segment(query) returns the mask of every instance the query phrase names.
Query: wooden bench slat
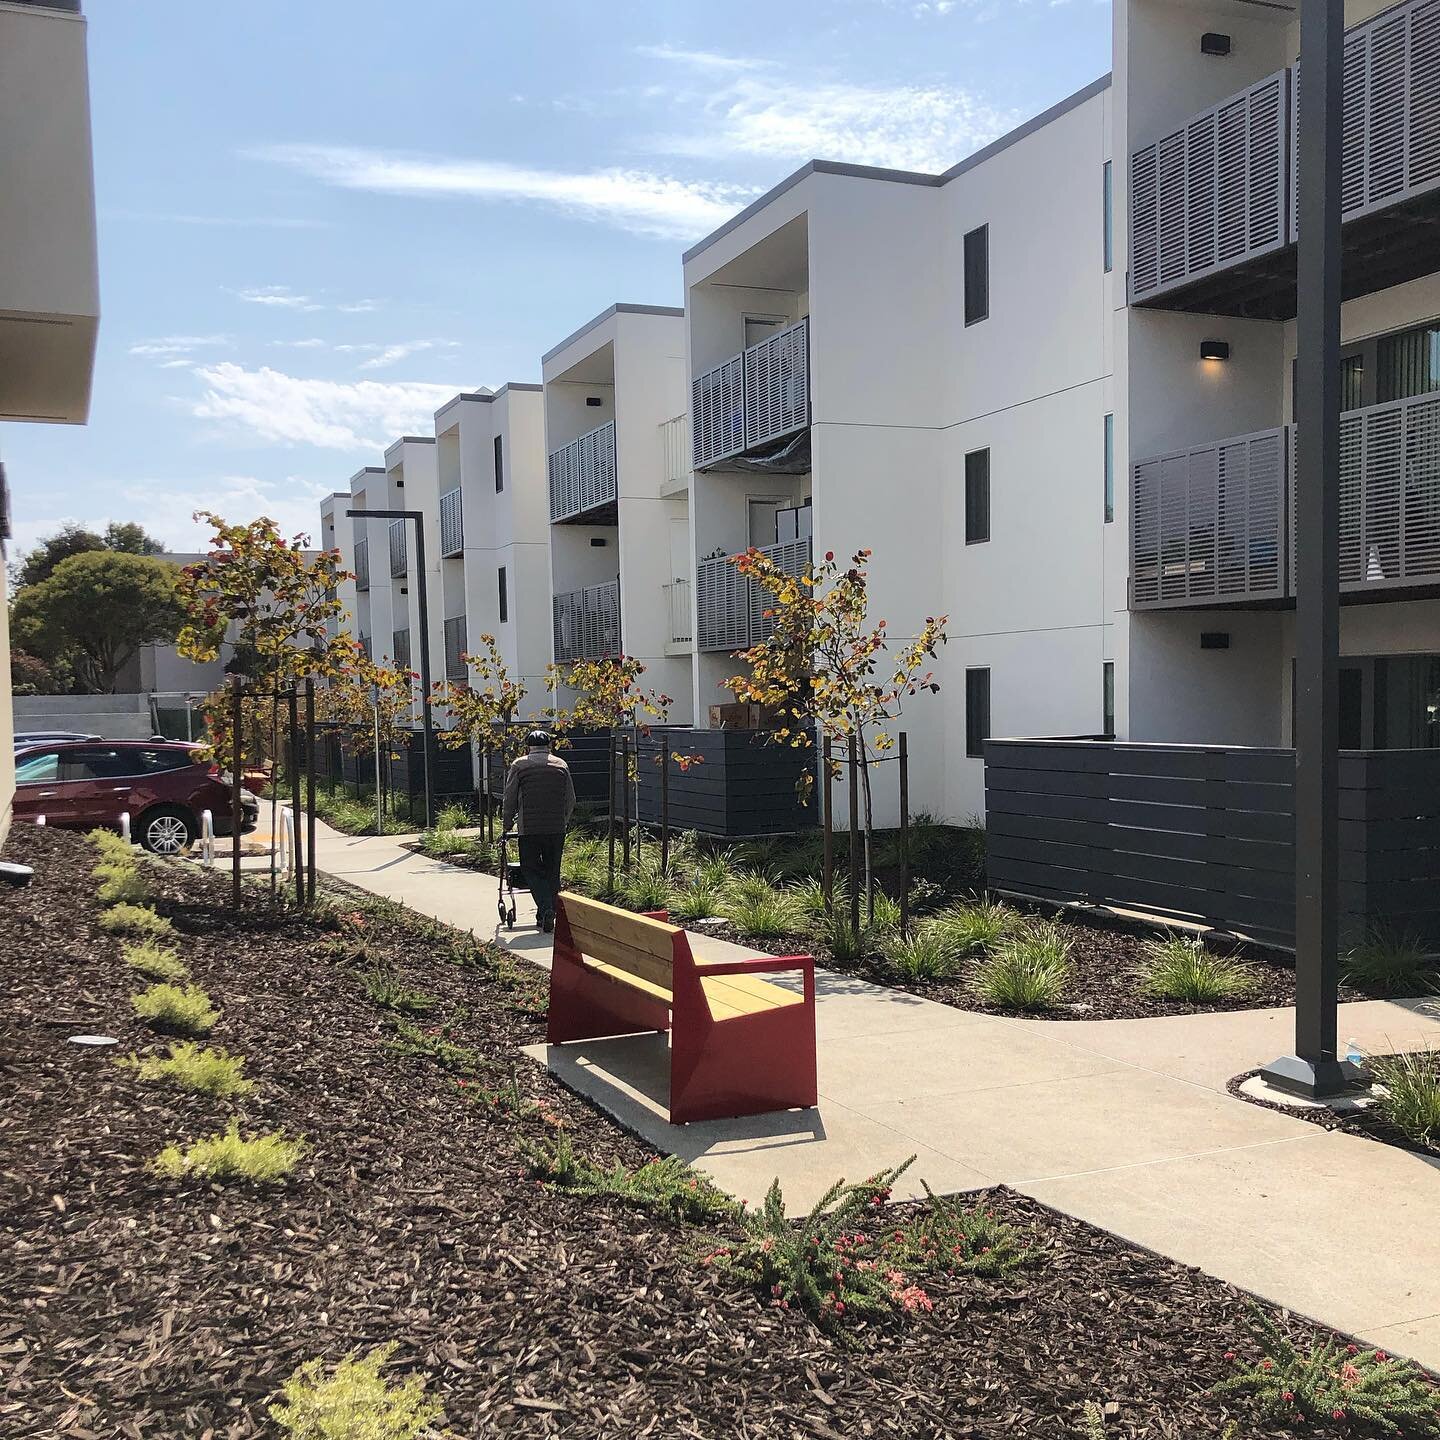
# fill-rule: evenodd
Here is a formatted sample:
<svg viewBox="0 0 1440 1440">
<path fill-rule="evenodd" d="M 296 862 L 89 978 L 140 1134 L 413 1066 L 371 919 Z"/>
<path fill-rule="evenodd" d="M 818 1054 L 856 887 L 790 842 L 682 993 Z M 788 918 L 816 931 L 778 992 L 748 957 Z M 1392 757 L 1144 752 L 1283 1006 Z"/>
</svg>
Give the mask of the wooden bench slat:
<svg viewBox="0 0 1440 1440">
<path fill-rule="evenodd" d="M 597 972 L 650 996 L 668 1006 L 673 1005 L 673 993 L 669 987 L 656 984 L 622 967 L 586 956 L 584 960 L 584 968 Z"/>
<path fill-rule="evenodd" d="M 717 998 L 733 1006 L 743 1007 L 745 1014 L 804 1003 L 804 996 L 784 989 L 757 976 L 730 975 L 726 976 L 702 978 L 702 987 L 713 1004 Z"/>
<path fill-rule="evenodd" d="M 673 972 L 670 959 L 661 960 L 644 950 L 638 949 L 623 941 L 592 931 L 585 925 L 571 922 L 571 938 L 582 955 L 628 971 L 668 991 L 672 990 Z"/>
<path fill-rule="evenodd" d="M 565 909 L 573 929 L 582 929 L 610 940 L 618 941 L 636 950 L 642 950 L 669 965 L 673 954 L 674 935 L 679 927 L 564 892 Z"/>
</svg>

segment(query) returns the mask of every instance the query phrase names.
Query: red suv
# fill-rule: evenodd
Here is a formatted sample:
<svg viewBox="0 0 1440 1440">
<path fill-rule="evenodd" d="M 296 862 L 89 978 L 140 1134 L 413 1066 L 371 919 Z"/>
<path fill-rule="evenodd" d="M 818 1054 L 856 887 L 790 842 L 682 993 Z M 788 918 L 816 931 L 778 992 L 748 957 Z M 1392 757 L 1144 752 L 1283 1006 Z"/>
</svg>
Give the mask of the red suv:
<svg viewBox="0 0 1440 1440">
<path fill-rule="evenodd" d="M 47 824 L 70 828 L 119 828 L 121 811 L 129 813 L 133 835 L 145 849 L 161 854 L 176 854 L 200 837 L 202 811 L 210 809 L 216 835 L 229 835 L 233 792 L 217 766 L 197 759 L 198 746 L 155 741 L 88 741 L 34 743 L 15 752 L 16 785 L 13 812 L 16 819 L 33 821 L 42 814 Z M 242 789 L 242 834 L 254 829 L 258 821 L 258 800 Z"/>
</svg>

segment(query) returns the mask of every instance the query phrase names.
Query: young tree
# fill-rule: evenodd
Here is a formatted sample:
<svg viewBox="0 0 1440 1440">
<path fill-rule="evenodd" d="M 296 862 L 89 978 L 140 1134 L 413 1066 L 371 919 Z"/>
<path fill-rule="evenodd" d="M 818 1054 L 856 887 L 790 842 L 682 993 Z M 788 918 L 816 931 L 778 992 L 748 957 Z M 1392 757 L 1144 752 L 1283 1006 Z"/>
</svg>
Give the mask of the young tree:
<svg viewBox="0 0 1440 1440">
<path fill-rule="evenodd" d="M 157 559 L 100 549 L 71 555 L 57 564 L 47 579 L 24 588 L 16 597 L 12 618 L 17 645 L 46 661 L 67 661 L 73 668 L 77 682 L 87 693 L 113 693 L 122 671 L 144 644 L 173 640 L 185 617 L 177 589 L 177 567 Z"/>
<path fill-rule="evenodd" d="M 505 767 L 524 750 L 524 732 L 516 723 L 527 688 L 511 678 L 493 634 L 481 634 L 481 652 L 461 656 L 474 678 L 467 681 L 436 683 L 432 688 L 434 703 L 444 710 L 453 723 L 439 732 L 440 743 L 453 749 L 473 746 L 483 762 L 492 751 L 499 754 Z M 488 774 L 481 775 L 477 786 L 488 812 Z"/>
<path fill-rule="evenodd" d="M 946 641 L 947 616 L 927 617 L 919 634 L 892 654 L 887 643 L 887 621 L 869 622 L 868 549 L 859 550 L 842 571 L 832 551 L 807 574 L 796 577 L 781 570 L 771 557 L 753 549 L 732 559 L 740 573 L 765 592 L 774 630 L 766 640 L 739 655 L 750 671 L 724 682 L 739 701 L 758 704 L 781 713 L 775 738 L 798 749 L 814 747 L 813 725 L 821 735 L 844 746 L 854 736 L 860 769 L 867 910 L 872 921 L 874 906 L 872 765 L 894 747 L 889 726 L 902 715 L 904 701 L 923 692 L 938 693 L 939 685 L 926 665 Z M 839 761 L 832 761 L 832 772 L 839 774 Z"/>
<path fill-rule="evenodd" d="M 339 654 L 337 670 L 316 693 L 316 718 L 338 725 L 342 748 L 358 760 L 371 755 L 383 763 L 409 745 L 416 672 L 371 660 L 347 632 L 342 634 L 334 647 Z M 379 801 L 384 808 L 389 766 L 382 764 L 378 772 Z"/>
</svg>

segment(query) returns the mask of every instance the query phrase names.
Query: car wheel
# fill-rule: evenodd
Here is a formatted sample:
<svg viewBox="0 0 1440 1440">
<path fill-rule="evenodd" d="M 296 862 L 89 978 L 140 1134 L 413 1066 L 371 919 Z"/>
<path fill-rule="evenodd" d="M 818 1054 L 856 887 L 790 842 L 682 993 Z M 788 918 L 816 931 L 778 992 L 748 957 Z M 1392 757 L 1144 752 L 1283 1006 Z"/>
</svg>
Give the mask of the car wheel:
<svg viewBox="0 0 1440 1440">
<path fill-rule="evenodd" d="M 176 855 L 188 848 L 196 837 L 197 827 L 193 817 L 183 810 L 176 808 L 158 808 L 145 813 L 140 819 L 137 826 L 139 843 L 147 851 L 161 855 Z"/>
</svg>

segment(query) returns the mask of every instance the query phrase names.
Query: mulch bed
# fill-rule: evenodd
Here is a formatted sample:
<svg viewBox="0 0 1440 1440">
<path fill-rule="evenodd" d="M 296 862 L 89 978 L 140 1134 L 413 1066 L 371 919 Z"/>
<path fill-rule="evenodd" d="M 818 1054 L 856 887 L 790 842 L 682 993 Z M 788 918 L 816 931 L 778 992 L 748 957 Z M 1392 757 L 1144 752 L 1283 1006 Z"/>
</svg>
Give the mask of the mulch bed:
<svg viewBox="0 0 1440 1440">
<path fill-rule="evenodd" d="M 943 1436 L 1047 1440 L 1077 1435 L 1084 1401 L 1114 1402 L 1107 1435 L 1168 1440 L 1222 1435 L 1226 1411 L 1205 1390 L 1226 1372 L 1225 1349 L 1246 1350 L 1247 1300 L 1232 1288 L 1002 1190 L 987 1200 L 1004 1217 L 1033 1228 L 1045 1255 L 1038 1268 L 999 1280 L 927 1279 L 934 1315 L 863 1323 L 835 1338 L 769 1305 L 696 1257 L 714 1241 L 618 1205 L 551 1193 L 527 1178 L 518 1147 L 523 1123 L 469 1102 L 434 1061 L 393 1051 L 394 1021 L 369 1001 L 354 972 L 358 945 L 440 1000 L 432 1017 L 508 1074 L 518 1046 L 541 1033 L 484 965 L 453 963 L 455 936 L 381 906 L 323 926 L 250 898 L 238 917 L 225 910 L 226 882 L 176 863 L 148 870 L 159 908 L 176 921 L 186 962 L 223 1011 L 210 1042 L 242 1054 L 258 1090 L 235 1106 L 244 1127 L 304 1135 L 309 1150 L 288 1183 L 263 1191 L 158 1180 L 146 1164 L 165 1144 L 221 1130 L 230 1107 L 143 1083 L 106 1053 L 77 1050 L 65 1038 L 80 1031 L 114 1034 L 126 1050 L 156 1051 L 156 1038 L 130 1018 L 128 996 L 140 986 L 96 922 L 91 850 L 76 836 L 16 826 L 6 855 L 37 867 L 33 886 L 0 900 L 0 1402 L 0 1435 L 166 1439 L 184 1434 L 230 1440 L 276 1433 L 264 1403 L 302 1360 L 397 1341 L 396 1367 L 426 1369 L 455 1435 L 780 1437 Z M 577 1149 L 602 1163 L 642 1164 L 649 1150 L 522 1057 L 519 1084 L 563 1118 Z M 1276 1440 L 1287 1433 L 1239 1413 L 1244 1440 Z"/>
</svg>

